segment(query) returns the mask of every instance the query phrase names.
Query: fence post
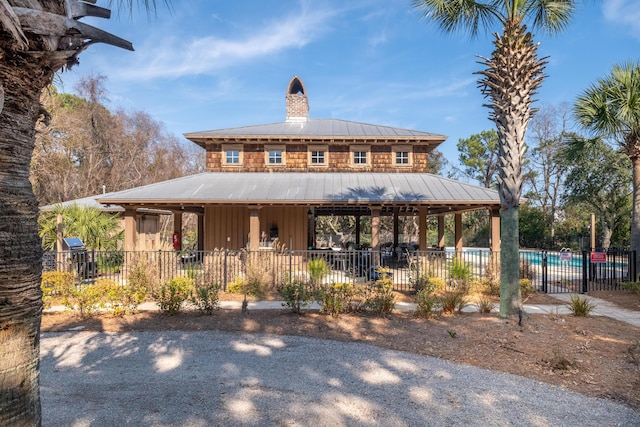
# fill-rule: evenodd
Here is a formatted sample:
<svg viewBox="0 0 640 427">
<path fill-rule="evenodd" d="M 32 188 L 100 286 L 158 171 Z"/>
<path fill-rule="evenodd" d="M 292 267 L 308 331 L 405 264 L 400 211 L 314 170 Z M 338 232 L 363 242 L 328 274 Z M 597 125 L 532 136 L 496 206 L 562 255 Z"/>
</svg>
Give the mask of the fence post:
<svg viewBox="0 0 640 427">
<path fill-rule="evenodd" d="M 227 248 L 224 249 L 223 264 L 223 289 L 226 293 L 227 287 Z"/>
<path fill-rule="evenodd" d="M 590 271 L 590 260 L 587 251 L 583 251 L 582 254 L 582 292 L 580 293 L 586 293 L 588 289 L 588 282 L 587 278 Z"/>
<path fill-rule="evenodd" d="M 546 251 L 542 251 L 542 287 L 543 293 L 548 293 L 548 272 L 547 257 L 547 253 Z"/>
<path fill-rule="evenodd" d="M 637 254 L 636 251 L 630 251 L 629 256 L 629 281 L 631 282 L 635 282 L 637 281 L 636 262 L 636 258 Z"/>
</svg>

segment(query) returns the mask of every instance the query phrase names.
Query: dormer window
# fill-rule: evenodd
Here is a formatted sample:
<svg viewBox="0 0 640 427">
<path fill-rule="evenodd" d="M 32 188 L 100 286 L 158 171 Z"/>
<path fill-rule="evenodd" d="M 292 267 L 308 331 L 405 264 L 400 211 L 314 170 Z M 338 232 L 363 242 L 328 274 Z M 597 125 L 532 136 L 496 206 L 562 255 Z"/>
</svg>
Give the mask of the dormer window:
<svg viewBox="0 0 640 427">
<path fill-rule="evenodd" d="M 325 163 L 325 151 L 323 150 L 312 150 L 311 153 L 311 163 L 316 165 Z"/>
</svg>

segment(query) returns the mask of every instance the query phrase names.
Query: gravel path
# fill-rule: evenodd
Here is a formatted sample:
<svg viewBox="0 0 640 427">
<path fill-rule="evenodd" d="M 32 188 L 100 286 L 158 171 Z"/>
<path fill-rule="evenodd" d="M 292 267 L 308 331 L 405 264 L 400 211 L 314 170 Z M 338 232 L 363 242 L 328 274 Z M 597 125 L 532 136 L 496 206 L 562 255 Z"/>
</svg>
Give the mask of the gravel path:
<svg viewBox="0 0 640 427">
<path fill-rule="evenodd" d="M 609 401 L 584 396 L 561 388 L 525 378 L 452 363 L 440 359 L 381 349 L 363 344 L 320 340 L 300 337 L 204 332 L 163 331 L 114 334 L 87 332 L 43 333 L 41 343 L 41 388 L 44 426 L 259 426 L 470 426 L 640 426 L 640 413 Z"/>
</svg>

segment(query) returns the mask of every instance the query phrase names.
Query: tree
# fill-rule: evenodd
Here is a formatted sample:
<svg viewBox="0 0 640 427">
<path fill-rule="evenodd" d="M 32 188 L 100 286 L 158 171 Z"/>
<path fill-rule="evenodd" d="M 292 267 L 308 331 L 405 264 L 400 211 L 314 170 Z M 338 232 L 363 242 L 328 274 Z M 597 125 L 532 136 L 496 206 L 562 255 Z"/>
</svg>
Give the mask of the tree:
<svg viewBox="0 0 640 427">
<path fill-rule="evenodd" d="M 498 160 L 498 136 L 497 131 L 493 130 L 483 131 L 479 134 L 474 134 L 466 139 L 460 139 L 457 145 L 459 153 L 459 160 L 465 168 L 464 173 L 468 176 L 480 182 L 486 188 L 490 188 L 497 184 Z"/>
<path fill-rule="evenodd" d="M 610 247 L 612 236 L 616 229 L 631 212 L 631 165 L 626 155 L 615 150 L 606 144 L 599 138 L 590 140 L 580 139 L 570 139 L 563 153 L 566 160 L 574 165 L 566 180 L 567 193 L 564 200 L 569 203 L 584 203 L 597 213 L 600 219 L 602 236 L 602 246 L 606 251 Z"/>
<path fill-rule="evenodd" d="M 414 5 L 421 11 L 424 18 L 432 20 L 443 30 L 448 33 L 461 29 L 475 36 L 480 28 L 488 29 L 495 24 L 502 25 L 502 34 L 496 33 L 493 44 L 495 48 L 490 58 L 481 58 L 481 62 L 486 68 L 478 73 L 481 77 L 479 81 L 482 92 L 491 101 L 486 105 L 490 110 L 490 118 L 495 122 L 499 138 L 499 191 L 501 203 L 501 262 L 500 317 L 512 316 L 522 310 L 519 280 L 518 210 L 523 181 L 522 166 L 525 149 L 525 136 L 528 124 L 535 111 L 532 107 L 533 97 L 543 81 L 544 60 L 539 58 L 533 34 L 526 29 L 525 21 L 532 23 L 532 27 L 553 33 L 562 30 L 567 24 L 576 7 L 577 0 L 413 0 Z"/>
<path fill-rule="evenodd" d="M 0 251 L 0 366 L 0 425 L 41 425 L 41 415 L 39 385 L 39 341 L 42 304 L 40 287 L 41 269 L 41 246 L 37 223 L 38 211 L 37 204 L 29 179 L 29 166 L 34 145 L 36 123 L 41 117 L 46 121 L 48 116 L 39 103 L 43 89 L 50 85 L 56 72 L 78 63 L 78 55 L 93 43 L 102 42 L 126 49 L 134 50 L 129 42 L 79 21 L 86 16 L 109 17 L 110 11 L 86 2 L 74 0 L 23 1 L 3 0 L 0 5 L 0 215 L 3 219 L 0 229 L 3 241 Z M 146 6 L 155 7 L 155 0 L 140 0 Z"/>
<path fill-rule="evenodd" d="M 568 123 L 570 112 L 569 107 L 563 104 L 558 107 L 546 105 L 532 118 L 530 129 L 530 144 L 532 148 L 529 152 L 526 164 L 525 180 L 531 187 L 531 191 L 527 192 L 525 196 L 529 203 L 538 207 L 548 214 L 549 221 L 550 239 L 552 243 L 555 237 L 555 224 L 562 193 L 562 184 L 569 168 L 561 155 L 564 146 L 563 141 L 569 136 Z"/>
<path fill-rule="evenodd" d="M 631 161 L 632 177 L 632 189 L 631 249 L 640 254 L 640 63 L 629 62 L 622 65 L 614 65 L 610 74 L 604 78 L 599 79 L 580 95 L 575 103 L 574 112 L 579 123 L 586 129 L 594 134 L 619 145 L 623 153 L 627 155 Z M 640 257 L 636 257 L 636 275 L 640 270 Z"/>
<path fill-rule="evenodd" d="M 124 242 L 124 232 L 121 226 L 119 216 L 103 212 L 95 208 L 85 207 L 74 205 L 67 207 L 58 204 L 53 210 L 45 212 L 39 217 L 40 234 L 44 249 L 54 250 L 57 238 L 57 216 L 62 214 L 63 224 L 63 237 L 80 237 L 87 249 L 104 250 L 117 250 L 120 243 Z"/>
</svg>

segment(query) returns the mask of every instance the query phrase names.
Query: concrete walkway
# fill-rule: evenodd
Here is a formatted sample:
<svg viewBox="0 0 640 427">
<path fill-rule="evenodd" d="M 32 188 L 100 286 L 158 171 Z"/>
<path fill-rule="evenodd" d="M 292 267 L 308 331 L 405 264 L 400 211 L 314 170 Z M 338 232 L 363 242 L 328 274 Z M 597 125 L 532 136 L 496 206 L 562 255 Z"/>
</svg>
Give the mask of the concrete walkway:
<svg viewBox="0 0 640 427">
<path fill-rule="evenodd" d="M 584 295 L 595 307 L 591 314 L 594 316 L 603 316 L 608 317 L 640 327 L 640 311 L 635 311 L 621 308 L 616 306 L 608 301 Z M 568 293 L 562 294 L 553 294 L 553 298 L 558 300 L 558 304 L 525 304 L 524 309 L 526 313 L 535 314 L 557 314 L 566 315 L 571 313 L 566 304 L 574 294 Z M 282 309 L 284 306 L 282 301 L 250 301 L 248 304 L 248 310 Z M 227 310 L 241 310 L 242 301 L 220 301 L 220 308 Z M 395 311 L 408 312 L 415 310 L 415 304 L 406 302 L 397 302 L 395 306 Z M 157 304 L 152 302 L 143 304 L 138 308 L 142 311 L 154 311 L 158 310 Z M 473 312 L 477 310 L 475 304 L 470 304 L 462 311 L 467 312 Z M 314 301 L 308 308 L 311 309 L 319 309 L 322 307 Z"/>
</svg>

